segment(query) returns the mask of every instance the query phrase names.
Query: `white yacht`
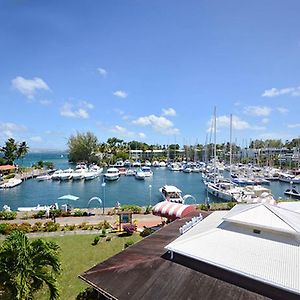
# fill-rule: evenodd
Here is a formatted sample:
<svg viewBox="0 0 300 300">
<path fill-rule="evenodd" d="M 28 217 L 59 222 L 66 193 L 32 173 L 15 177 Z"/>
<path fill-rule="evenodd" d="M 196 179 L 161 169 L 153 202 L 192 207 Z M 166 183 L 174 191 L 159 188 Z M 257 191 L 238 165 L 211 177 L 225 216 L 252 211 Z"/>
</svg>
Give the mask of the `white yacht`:
<svg viewBox="0 0 300 300">
<path fill-rule="evenodd" d="M 146 173 L 142 170 L 140 169 L 136 172 L 135 177 L 136 179 L 140 180 L 144 180 L 146 176 Z"/>
<path fill-rule="evenodd" d="M 52 175 L 51 179 L 54 180 L 60 180 L 60 176 L 63 172 L 63 170 L 59 169 L 60 170 L 56 170 Z"/>
<path fill-rule="evenodd" d="M 79 180 L 83 179 L 85 174 L 88 171 L 85 169 L 76 169 L 73 174 L 73 178 L 72 176 L 73 181 L 75 180 Z"/>
<path fill-rule="evenodd" d="M 229 182 L 215 182 L 217 183 L 211 182 L 205 182 L 206 186 L 207 192 L 216 197 L 223 200 L 228 201 L 235 201 L 240 197 L 241 193 L 241 189 L 240 189 Z"/>
<path fill-rule="evenodd" d="M 181 165 L 180 164 L 180 163 L 173 162 L 175 163 L 171 163 L 169 166 L 169 170 L 172 171 L 181 171 L 182 169 Z"/>
<path fill-rule="evenodd" d="M 149 166 L 144 166 L 140 169 L 145 173 L 145 177 L 149 177 L 153 176 L 153 172 Z"/>
<path fill-rule="evenodd" d="M 14 178 L 12 178 L 10 179 L 6 182 L 0 185 L 1 190 L 2 189 L 7 188 L 12 188 L 16 186 L 21 184 L 22 182 L 22 180 L 20 179 Z"/>
<path fill-rule="evenodd" d="M 164 200 L 172 202 L 180 203 L 184 204 L 184 200 L 181 194 L 183 192 L 175 186 L 169 185 L 165 185 L 159 189 L 164 199 Z"/>
<path fill-rule="evenodd" d="M 153 167 L 159 167 L 159 163 L 156 159 L 156 161 L 153 161 L 152 164 Z"/>
<path fill-rule="evenodd" d="M 166 167 L 166 165 L 167 165 L 165 161 L 161 161 L 160 163 L 159 161 L 159 167 Z"/>
<path fill-rule="evenodd" d="M 108 168 L 106 173 L 104 174 L 104 178 L 109 181 L 111 181 L 118 180 L 120 176 L 120 173 L 118 169 L 113 167 L 112 168 Z"/>
<path fill-rule="evenodd" d="M 51 175 L 47 174 L 43 175 L 41 175 L 36 177 L 36 180 L 39 181 L 44 181 L 49 180 L 53 177 Z"/>
<path fill-rule="evenodd" d="M 93 171 L 88 171 L 84 173 L 84 180 L 92 180 L 96 178 L 97 176 L 98 178 L 98 176 L 97 172 Z"/>
<path fill-rule="evenodd" d="M 59 175 L 59 180 L 63 181 L 72 179 L 74 170 L 70 168 L 65 170 Z"/>
</svg>

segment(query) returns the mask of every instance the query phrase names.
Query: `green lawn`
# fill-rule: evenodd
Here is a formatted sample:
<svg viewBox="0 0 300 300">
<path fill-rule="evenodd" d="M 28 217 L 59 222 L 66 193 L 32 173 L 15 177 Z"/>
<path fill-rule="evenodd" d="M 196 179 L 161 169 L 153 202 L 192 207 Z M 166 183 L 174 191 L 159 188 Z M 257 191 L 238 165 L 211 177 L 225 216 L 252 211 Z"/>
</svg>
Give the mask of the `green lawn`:
<svg viewBox="0 0 300 300">
<path fill-rule="evenodd" d="M 61 248 L 61 253 L 62 273 L 59 279 L 59 283 L 61 292 L 61 300 L 68 300 L 75 299 L 78 293 L 86 288 L 87 286 L 84 282 L 78 279 L 78 275 L 83 272 L 121 251 L 124 247 L 125 241 L 132 240 L 135 242 L 140 240 L 141 238 L 137 233 L 132 236 L 130 237 L 122 237 L 114 236 L 111 241 L 106 241 L 102 239 L 95 247 L 91 245 L 96 235 L 79 235 L 59 237 L 43 238 L 45 239 L 55 241 Z M 43 300 L 49 299 L 46 288 L 36 296 L 36 299 Z"/>
</svg>

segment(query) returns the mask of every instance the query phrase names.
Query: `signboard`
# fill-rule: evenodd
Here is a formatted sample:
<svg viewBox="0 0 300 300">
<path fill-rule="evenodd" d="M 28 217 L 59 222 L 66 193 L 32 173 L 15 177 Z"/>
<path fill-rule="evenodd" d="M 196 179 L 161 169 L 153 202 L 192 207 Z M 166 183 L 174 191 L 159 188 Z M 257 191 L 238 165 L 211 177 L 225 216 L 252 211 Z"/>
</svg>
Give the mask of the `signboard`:
<svg viewBox="0 0 300 300">
<path fill-rule="evenodd" d="M 132 213 L 130 212 L 123 212 L 119 213 L 119 220 L 120 224 L 125 223 L 132 223 Z"/>
</svg>

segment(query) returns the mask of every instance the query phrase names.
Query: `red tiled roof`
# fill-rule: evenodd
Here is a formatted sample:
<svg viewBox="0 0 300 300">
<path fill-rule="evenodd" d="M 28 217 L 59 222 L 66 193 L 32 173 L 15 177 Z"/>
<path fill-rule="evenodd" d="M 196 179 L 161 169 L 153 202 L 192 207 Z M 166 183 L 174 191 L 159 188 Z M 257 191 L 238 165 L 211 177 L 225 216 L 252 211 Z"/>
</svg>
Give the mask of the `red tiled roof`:
<svg viewBox="0 0 300 300">
<path fill-rule="evenodd" d="M 16 167 L 11 165 L 4 165 L 0 166 L 0 171 L 4 171 L 17 169 L 16 168 Z"/>
</svg>

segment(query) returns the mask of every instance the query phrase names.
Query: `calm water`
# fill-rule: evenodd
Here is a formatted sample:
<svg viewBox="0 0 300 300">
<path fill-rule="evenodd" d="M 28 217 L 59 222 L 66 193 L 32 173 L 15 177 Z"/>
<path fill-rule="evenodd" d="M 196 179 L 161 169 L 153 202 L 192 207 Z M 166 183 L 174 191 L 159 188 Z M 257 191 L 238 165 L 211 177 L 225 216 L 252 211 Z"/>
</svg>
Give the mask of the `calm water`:
<svg viewBox="0 0 300 300">
<path fill-rule="evenodd" d="M 101 185 L 103 178 L 102 176 L 90 181 L 70 181 L 62 182 L 49 180 L 49 181 L 38 182 L 34 179 L 27 180 L 20 185 L 12 189 L 0 190 L 0 210 L 5 203 L 10 206 L 14 210 L 21 206 L 35 206 L 38 204 L 51 204 L 58 202 L 57 198 L 66 194 L 71 194 L 80 197 L 76 203 L 71 203 L 75 207 L 87 207 L 88 202 L 91 197 L 97 196 L 105 201 L 105 207 L 113 207 L 118 200 L 122 204 L 133 204 L 142 205 L 155 204 L 162 200 L 158 189 L 165 184 L 175 185 L 183 191 L 183 195 L 190 194 L 196 198 L 197 203 L 204 203 L 206 198 L 206 194 L 204 186 L 202 182 L 200 173 L 192 173 L 188 174 L 181 172 L 172 172 L 165 168 L 153 168 L 153 177 L 145 180 L 137 180 L 132 176 L 122 176 L 118 181 L 106 182 L 105 191 Z M 47 154 L 30 154 L 23 159 L 23 164 L 27 166 L 31 165 L 39 160 L 53 161 L 56 168 L 66 168 L 70 166 L 67 160 L 67 155 L 64 153 L 62 158 L 60 153 Z M 276 198 L 284 196 L 283 191 L 289 187 L 288 183 L 272 182 L 270 187 Z M 100 206 L 95 202 L 90 205 L 94 207 Z M 190 199 L 186 203 L 193 203 L 194 199 Z M 217 201 L 212 196 L 209 201 Z"/>
</svg>

